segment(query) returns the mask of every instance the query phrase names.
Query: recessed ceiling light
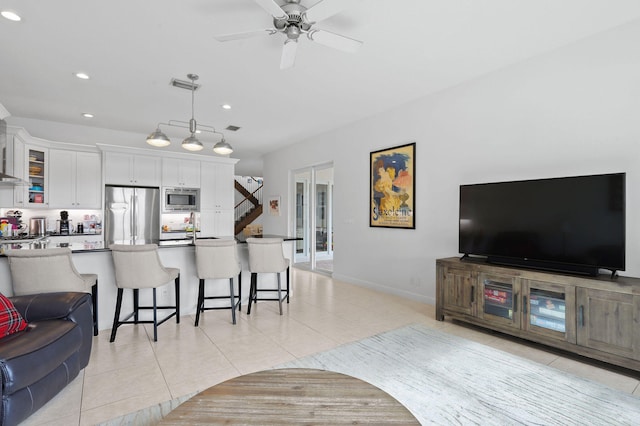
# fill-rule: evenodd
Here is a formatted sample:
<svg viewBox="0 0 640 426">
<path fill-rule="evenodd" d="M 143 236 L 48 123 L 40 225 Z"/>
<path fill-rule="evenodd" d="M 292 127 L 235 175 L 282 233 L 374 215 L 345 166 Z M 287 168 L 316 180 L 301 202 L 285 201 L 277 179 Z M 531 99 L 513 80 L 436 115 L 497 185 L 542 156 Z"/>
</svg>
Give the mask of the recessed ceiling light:
<svg viewBox="0 0 640 426">
<path fill-rule="evenodd" d="M 81 72 L 79 72 L 75 74 L 76 77 L 80 79 L 84 79 L 86 80 L 90 78 L 88 74 Z"/>
<path fill-rule="evenodd" d="M 231 109 L 231 105 L 227 104 L 223 104 L 221 107 L 224 109 L 229 110 Z"/>
<path fill-rule="evenodd" d="M 94 116 L 93 114 L 89 113 L 82 113 L 82 116 L 85 118 L 93 118 Z"/>
<path fill-rule="evenodd" d="M 17 21 L 21 21 L 21 18 L 16 12 L 8 10 L 4 10 L 0 12 L 0 15 L 9 20 L 19 22 Z"/>
</svg>

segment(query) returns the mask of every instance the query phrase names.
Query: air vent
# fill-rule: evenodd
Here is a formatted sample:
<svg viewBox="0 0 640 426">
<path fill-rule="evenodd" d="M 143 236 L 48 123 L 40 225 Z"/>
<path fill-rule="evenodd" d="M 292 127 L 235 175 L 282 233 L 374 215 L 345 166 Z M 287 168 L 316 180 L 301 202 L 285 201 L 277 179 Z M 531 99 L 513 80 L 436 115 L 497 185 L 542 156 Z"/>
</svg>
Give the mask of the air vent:
<svg viewBox="0 0 640 426">
<path fill-rule="evenodd" d="M 233 131 L 235 132 L 236 131 L 240 129 L 240 127 L 238 126 L 230 125 L 226 127 L 226 130 Z"/>
<path fill-rule="evenodd" d="M 201 86 L 198 84 L 193 83 L 189 81 L 180 80 L 175 78 L 173 78 L 170 83 L 172 86 L 183 89 L 191 91 L 193 89 L 195 92 Z"/>
</svg>

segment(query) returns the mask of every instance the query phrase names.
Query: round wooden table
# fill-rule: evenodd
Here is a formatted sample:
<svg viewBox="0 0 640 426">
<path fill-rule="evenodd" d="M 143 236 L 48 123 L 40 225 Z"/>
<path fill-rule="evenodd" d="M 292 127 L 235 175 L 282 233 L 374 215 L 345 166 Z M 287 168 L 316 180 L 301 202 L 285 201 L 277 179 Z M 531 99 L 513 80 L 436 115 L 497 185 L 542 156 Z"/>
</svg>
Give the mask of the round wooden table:
<svg viewBox="0 0 640 426">
<path fill-rule="evenodd" d="M 293 368 L 262 371 L 241 376 L 216 385 L 194 396 L 169 413 L 159 424 L 164 425 L 242 424 L 254 425 L 329 425 L 352 424 L 419 425 L 418 421 L 402 404 L 380 389 L 359 379 L 339 373 L 314 369 Z"/>
</svg>

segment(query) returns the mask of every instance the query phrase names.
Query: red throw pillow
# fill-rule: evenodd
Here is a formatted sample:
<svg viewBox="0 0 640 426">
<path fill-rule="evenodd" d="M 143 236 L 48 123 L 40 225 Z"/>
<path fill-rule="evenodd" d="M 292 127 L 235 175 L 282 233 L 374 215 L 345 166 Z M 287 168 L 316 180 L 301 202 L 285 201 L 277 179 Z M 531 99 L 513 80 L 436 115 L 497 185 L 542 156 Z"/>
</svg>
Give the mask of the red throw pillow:
<svg viewBox="0 0 640 426">
<path fill-rule="evenodd" d="M 11 334 L 22 330 L 27 327 L 27 323 L 23 318 L 9 299 L 0 293 L 0 338 L 7 336 Z"/>
</svg>

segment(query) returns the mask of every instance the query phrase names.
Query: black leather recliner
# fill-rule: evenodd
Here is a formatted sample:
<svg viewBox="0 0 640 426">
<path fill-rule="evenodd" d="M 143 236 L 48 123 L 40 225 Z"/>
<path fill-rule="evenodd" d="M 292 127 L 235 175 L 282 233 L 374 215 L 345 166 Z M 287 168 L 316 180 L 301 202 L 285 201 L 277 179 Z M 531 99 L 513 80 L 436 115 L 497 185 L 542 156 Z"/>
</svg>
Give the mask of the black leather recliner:
<svg viewBox="0 0 640 426">
<path fill-rule="evenodd" d="M 80 371 L 88 365 L 92 344 L 93 324 L 91 295 L 86 293 L 72 292 L 59 292 L 20 296 L 10 298 L 19 312 L 29 324 L 25 330 L 0 339 L 0 371 L 2 382 L 2 404 L 0 408 L 0 426 L 16 425 L 27 418 L 45 404 L 76 377 Z"/>
</svg>

